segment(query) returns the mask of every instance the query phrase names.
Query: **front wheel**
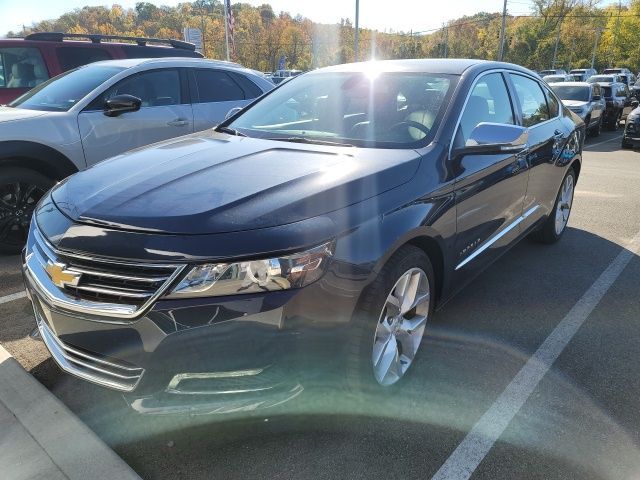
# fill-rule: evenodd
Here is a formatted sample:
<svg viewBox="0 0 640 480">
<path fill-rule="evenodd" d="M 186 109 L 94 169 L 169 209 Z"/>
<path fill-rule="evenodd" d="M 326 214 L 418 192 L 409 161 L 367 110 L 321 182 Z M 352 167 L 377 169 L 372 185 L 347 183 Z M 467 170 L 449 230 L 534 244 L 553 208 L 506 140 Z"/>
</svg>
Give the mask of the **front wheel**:
<svg viewBox="0 0 640 480">
<path fill-rule="evenodd" d="M 42 196 L 53 186 L 54 182 L 38 172 L 23 168 L 11 167 L 0 170 L 0 253 L 7 254 L 19 253 L 26 241 L 29 225 L 34 208 Z"/>
<path fill-rule="evenodd" d="M 567 173 L 563 180 L 555 202 L 554 207 L 542 226 L 539 231 L 535 232 L 534 238 L 540 242 L 549 244 L 557 242 L 565 231 L 569 218 L 573 201 L 576 179 L 575 172 L 572 167 Z"/>
<path fill-rule="evenodd" d="M 602 129 L 602 116 L 601 116 L 598 121 L 596 125 L 592 128 L 591 132 L 591 136 L 593 137 L 597 137 L 600 136 Z"/>
<path fill-rule="evenodd" d="M 382 387 L 392 387 L 403 379 L 412 365 L 422 342 L 426 324 L 432 313 L 434 301 L 434 272 L 428 256 L 419 248 L 405 244 L 387 262 L 361 299 L 360 306 L 354 317 L 353 332 L 347 359 L 347 388 L 354 392 L 361 393 L 368 390 L 378 390 Z"/>
</svg>

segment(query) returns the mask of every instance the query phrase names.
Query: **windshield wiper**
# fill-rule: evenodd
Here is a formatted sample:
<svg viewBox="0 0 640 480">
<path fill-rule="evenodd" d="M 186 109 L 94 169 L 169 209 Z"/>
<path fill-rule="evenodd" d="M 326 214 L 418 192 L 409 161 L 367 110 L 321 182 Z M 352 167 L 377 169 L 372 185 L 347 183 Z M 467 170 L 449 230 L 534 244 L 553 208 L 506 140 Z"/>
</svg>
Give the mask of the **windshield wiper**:
<svg viewBox="0 0 640 480">
<path fill-rule="evenodd" d="M 293 137 L 277 137 L 267 138 L 267 140 L 282 141 L 294 143 L 315 144 L 319 145 L 336 146 L 354 147 L 354 145 L 346 143 L 328 141 L 307 137 L 299 137 L 295 136 Z"/>
<path fill-rule="evenodd" d="M 225 126 L 219 126 L 214 129 L 214 130 L 221 133 L 225 133 L 230 134 L 236 136 L 244 137 L 248 136 L 244 134 L 235 129 Z"/>
</svg>

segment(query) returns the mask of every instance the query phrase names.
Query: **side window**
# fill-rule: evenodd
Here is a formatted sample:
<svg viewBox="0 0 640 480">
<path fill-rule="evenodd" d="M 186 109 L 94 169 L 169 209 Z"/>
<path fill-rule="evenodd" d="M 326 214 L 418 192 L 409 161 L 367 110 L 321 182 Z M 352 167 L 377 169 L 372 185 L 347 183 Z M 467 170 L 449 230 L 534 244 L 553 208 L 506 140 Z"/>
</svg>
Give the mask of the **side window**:
<svg viewBox="0 0 640 480">
<path fill-rule="evenodd" d="M 256 98 L 262 95 L 263 91 L 252 81 L 244 75 L 240 73 L 232 72 L 228 72 L 232 77 L 241 87 L 244 91 L 246 99 L 251 99 Z"/>
<path fill-rule="evenodd" d="M 70 70 L 93 62 L 112 59 L 112 57 L 108 51 L 100 48 L 63 46 L 56 49 L 56 55 L 62 71 Z"/>
<path fill-rule="evenodd" d="M 599 85 L 595 84 L 593 84 L 593 91 L 592 93 L 593 97 L 601 96 L 602 95 L 601 90 Z"/>
<path fill-rule="evenodd" d="M 198 103 L 220 102 L 227 101 L 244 100 L 245 96 L 243 91 L 240 87 L 226 72 L 212 69 L 197 69 L 194 72 L 198 94 Z"/>
<path fill-rule="evenodd" d="M 461 118 L 459 134 L 463 137 L 459 140 L 464 144 L 468 140 L 474 128 L 479 124 L 483 122 L 487 122 L 507 124 L 514 124 L 514 116 L 506 85 L 502 76 L 500 73 L 493 73 L 481 77 L 474 87 L 468 100 Z"/>
<path fill-rule="evenodd" d="M 180 76 L 178 70 L 172 69 L 164 69 L 160 70 L 152 70 L 135 74 L 127 78 L 122 80 L 97 97 L 85 110 L 103 110 L 105 101 L 117 95 L 126 94 L 132 95 L 141 99 L 142 107 L 152 107 L 174 105 L 183 103 L 181 96 Z"/>
<path fill-rule="evenodd" d="M 43 82 L 49 78 L 49 74 L 39 49 L 30 47 L 26 48 L 16 47 L 17 48 L 0 48 L 0 88 L 31 88 Z"/>
<path fill-rule="evenodd" d="M 550 118 L 554 118 L 558 116 L 560 108 L 557 100 L 555 96 L 551 92 L 548 88 L 544 87 L 543 88 L 546 95 L 547 102 Z"/>
<path fill-rule="evenodd" d="M 516 91 L 517 100 L 521 108 L 523 119 L 523 126 L 530 127 L 550 119 L 549 112 L 546 100 L 540 85 L 536 81 L 524 76 L 515 74 L 510 74 L 513 83 Z"/>
</svg>

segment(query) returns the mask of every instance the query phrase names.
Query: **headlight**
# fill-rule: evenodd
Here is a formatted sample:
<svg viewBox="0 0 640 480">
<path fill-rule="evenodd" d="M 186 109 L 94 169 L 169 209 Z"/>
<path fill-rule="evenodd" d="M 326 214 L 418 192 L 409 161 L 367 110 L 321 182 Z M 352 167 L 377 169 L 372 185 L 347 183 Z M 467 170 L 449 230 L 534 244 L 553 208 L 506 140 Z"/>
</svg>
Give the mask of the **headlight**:
<svg viewBox="0 0 640 480">
<path fill-rule="evenodd" d="M 306 251 L 286 256 L 267 259 L 246 261 L 231 263 L 212 263 L 195 266 L 165 298 L 182 298 L 232 295 L 282 290 L 302 287 L 316 281 L 322 276 L 333 253 L 333 246 L 330 242 Z"/>
</svg>

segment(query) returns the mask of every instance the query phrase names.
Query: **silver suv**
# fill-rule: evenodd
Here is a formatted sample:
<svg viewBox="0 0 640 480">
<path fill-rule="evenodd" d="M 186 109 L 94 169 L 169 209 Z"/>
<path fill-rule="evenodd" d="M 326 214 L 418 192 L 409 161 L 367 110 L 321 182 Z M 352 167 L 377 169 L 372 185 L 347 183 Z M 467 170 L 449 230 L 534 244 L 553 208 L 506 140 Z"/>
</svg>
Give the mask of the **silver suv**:
<svg viewBox="0 0 640 480">
<path fill-rule="evenodd" d="M 19 251 L 24 244 L 31 214 L 37 201 L 56 181 L 105 159 L 144 145 L 210 128 L 222 121 L 230 110 L 244 106 L 275 86 L 259 73 L 228 62 L 181 58 L 113 60 L 98 62 L 64 73 L 36 87 L 6 106 L 0 107 L 0 252 L 11 253 Z"/>
<path fill-rule="evenodd" d="M 598 136 L 601 132 L 606 105 L 601 86 L 600 85 L 586 82 L 562 82 L 560 83 L 550 83 L 550 86 L 562 101 L 564 105 L 579 116 L 585 123 L 588 133 L 594 136 Z"/>
</svg>

